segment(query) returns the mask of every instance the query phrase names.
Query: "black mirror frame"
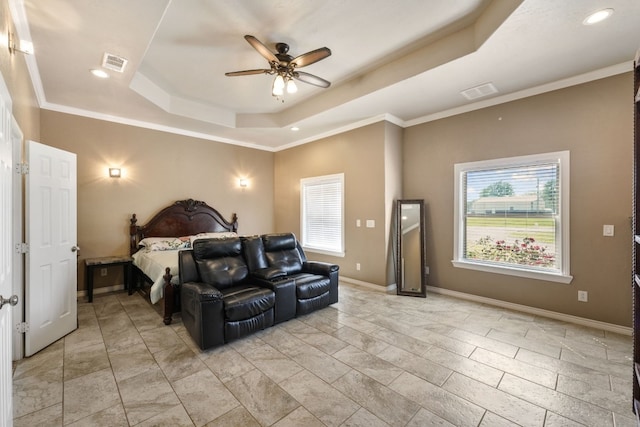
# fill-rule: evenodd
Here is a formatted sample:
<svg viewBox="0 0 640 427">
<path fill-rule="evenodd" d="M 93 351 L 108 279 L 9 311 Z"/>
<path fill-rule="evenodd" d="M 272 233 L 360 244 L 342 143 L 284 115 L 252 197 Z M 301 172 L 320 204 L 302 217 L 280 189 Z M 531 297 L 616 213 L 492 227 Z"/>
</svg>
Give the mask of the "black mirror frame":
<svg viewBox="0 0 640 427">
<path fill-rule="evenodd" d="M 397 295 L 416 296 L 426 298 L 426 246 L 425 227 L 424 200 L 420 199 L 404 199 L 396 201 L 396 253 L 395 262 L 396 284 Z M 402 249 L 402 206 L 408 204 L 415 204 L 419 205 L 420 235 L 420 274 L 421 280 L 420 291 L 411 291 L 403 290 L 402 276 L 401 271 Z"/>
</svg>

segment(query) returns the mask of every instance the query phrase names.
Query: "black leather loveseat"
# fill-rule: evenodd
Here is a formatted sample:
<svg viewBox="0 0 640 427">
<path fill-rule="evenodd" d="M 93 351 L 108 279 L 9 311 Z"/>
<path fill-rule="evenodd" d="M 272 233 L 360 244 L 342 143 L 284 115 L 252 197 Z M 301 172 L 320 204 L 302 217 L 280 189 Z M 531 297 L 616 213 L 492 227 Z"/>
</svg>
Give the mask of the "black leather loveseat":
<svg viewBox="0 0 640 427">
<path fill-rule="evenodd" d="M 219 239 L 203 239 L 195 241 L 192 250 L 179 252 L 179 263 L 182 317 L 184 325 L 198 345 L 203 349 L 219 345 L 250 334 L 256 331 L 327 306 L 338 301 L 338 265 L 308 261 L 293 233 L 285 233 L 250 237 Z"/>
</svg>

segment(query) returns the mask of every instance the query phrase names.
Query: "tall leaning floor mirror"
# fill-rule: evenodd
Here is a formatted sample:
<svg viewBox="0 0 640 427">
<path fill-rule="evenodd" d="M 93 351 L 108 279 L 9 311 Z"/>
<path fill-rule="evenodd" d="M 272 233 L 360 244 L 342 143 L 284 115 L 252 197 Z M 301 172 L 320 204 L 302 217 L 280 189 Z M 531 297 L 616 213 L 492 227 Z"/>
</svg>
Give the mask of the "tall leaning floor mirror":
<svg viewBox="0 0 640 427">
<path fill-rule="evenodd" d="M 424 200 L 398 200 L 396 207 L 396 274 L 397 294 L 402 295 L 426 297 L 426 274 L 425 270 L 426 262 L 425 239 Z"/>
</svg>

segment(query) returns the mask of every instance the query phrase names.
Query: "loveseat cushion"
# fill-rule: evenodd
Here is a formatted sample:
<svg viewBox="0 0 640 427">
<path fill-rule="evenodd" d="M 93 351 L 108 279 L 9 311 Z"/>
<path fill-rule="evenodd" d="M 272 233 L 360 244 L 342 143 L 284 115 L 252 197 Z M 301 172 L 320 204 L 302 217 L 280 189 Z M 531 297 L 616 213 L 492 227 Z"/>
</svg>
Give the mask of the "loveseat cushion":
<svg viewBox="0 0 640 427">
<path fill-rule="evenodd" d="M 297 297 L 299 299 L 305 299 L 314 298 L 328 292 L 330 288 L 330 280 L 328 277 L 305 273 L 290 276 L 295 280 Z"/>
<path fill-rule="evenodd" d="M 269 267 L 278 269 L 288 274 L 294 274 L 300 272 L 302 268 L 302 260 L 299 252 L 297 248 L 297 242 L 294 233 L 284 233 L 282 234 L 270 234 L 262 236 L 265 254 Z"/>
<path fill-rule="evenodd" d="M 202 282 L 209 284 L 221 290 L 243 281 L 248 275 L 248 269 L 241 252 L 242 248 L 241 242 L 239 238 L 229 238 L 227 239 L 199 239 L 194 242 L 193 252 L 193 256 Z"/>
<path fill-rule="evenodd" d="M 251 318 L 269 310 L 274 307 L 275 301 L 275 294 L 272 290 L 251 285 L 239 285 L 222 290 L 224 304 L 225 318 L 226 321 L 238 321 Z"/>
<path fill-rule="evenodd" d="M 252 273 L 255 271 L 263 269 L 268 267 L 267 261 L 265 255 L 265 251 L 262 238 L 259 236 L 250 236 L 242 238 L 243 253 L 250 272 Z"/>
</svg>

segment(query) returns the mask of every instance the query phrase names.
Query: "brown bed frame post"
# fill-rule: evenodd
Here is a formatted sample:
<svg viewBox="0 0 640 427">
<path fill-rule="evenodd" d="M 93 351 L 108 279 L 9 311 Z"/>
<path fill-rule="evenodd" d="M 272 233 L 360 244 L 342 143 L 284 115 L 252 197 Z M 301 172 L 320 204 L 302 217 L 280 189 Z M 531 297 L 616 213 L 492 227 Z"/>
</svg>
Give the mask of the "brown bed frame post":
<svg viewBox="0 0 640 427">
<path fill-rule="evenodd" d="M 237 232 L 238 226 L 238 218 L 236 214 L 237 213 L 232 213 L 231 223 L 232 225 L 232 230 L 233 232 Z"/>
<path fill-rule="evenodd" d="M 135 212 L 131 217 L 130 222 L 130 255 L 133 255 L 137 250 L 137 225 L 136 227 L 137 219 Z"/>
<path fill-rule="evenodd" d="M 163 321 L 165 325 L 169 325 L 172 321 L 172 315 L 173 313 L 175 300 L 174 295 L 174 287 L 171 283 L 172 276 L 170 272 L 170 268 L 168 266 L 165 271 L 166 274 L 163 277 L 165 283 L 164 288 L 164 316 Z"/>
</svg>

